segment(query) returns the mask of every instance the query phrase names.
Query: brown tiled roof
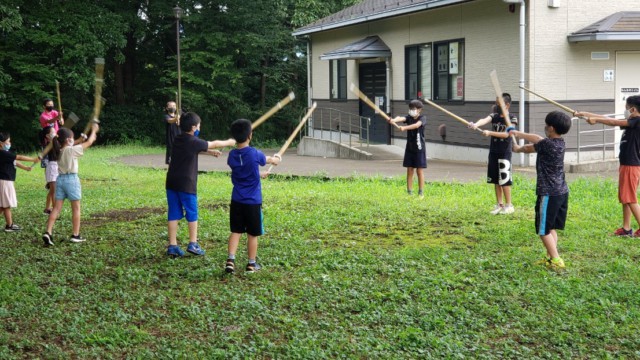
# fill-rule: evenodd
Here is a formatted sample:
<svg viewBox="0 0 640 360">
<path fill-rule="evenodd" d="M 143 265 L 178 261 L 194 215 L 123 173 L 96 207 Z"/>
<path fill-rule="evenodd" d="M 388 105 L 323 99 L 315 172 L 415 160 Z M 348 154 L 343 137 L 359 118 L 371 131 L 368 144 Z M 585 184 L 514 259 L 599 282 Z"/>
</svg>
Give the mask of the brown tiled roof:
<svg viewBox="0 0 640 360">
<path fill-rule="evenodd" d="M 474 0 L 364 0 L 359 3 L 300 28 L 295 30 L 293 35 L 303 35 L 321 31 L 355 24 L 385 18 L 412 13 L 418 11 L 465 2 Z"/>
<path fill-rule="evenodd" d="M 569 35 L 569 41 L 573 42 L 595 40 L 640 40 L 640 11 L 626 11 L 614 13 L 600 20 Z"/>
</svg>

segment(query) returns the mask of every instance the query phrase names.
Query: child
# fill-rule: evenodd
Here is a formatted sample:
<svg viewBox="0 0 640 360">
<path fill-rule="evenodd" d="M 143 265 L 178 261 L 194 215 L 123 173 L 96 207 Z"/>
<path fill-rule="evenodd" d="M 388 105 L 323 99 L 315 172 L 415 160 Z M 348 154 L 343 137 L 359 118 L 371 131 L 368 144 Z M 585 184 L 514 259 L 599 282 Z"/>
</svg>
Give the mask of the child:
<svg viewBox="0 0 640 360">
<path fill-rule="evenodd" d="M 54 127 L 56 132 L 58 131 L 60 126 L 64 125 L 63 113 L 58 113 L 58 111 L 54 110 L 54 104 L 52 99 L 46 98 L 43 102 L 43 111 L 39 117 L 39 121 L 42 128 L 50 127 Z"/>
<path fill-rule="evenodd" d="M 528 153 L 537 152 L 536 168 L 537 172 L 537 182 L 536 189 L 537 199 L 535 209 L 536 216 L 535 221 L 535 228 L 547 251 L 546 257 L 543 261 L 550 267 L 557 269 L 565 268 L 564 260 L 559 256 L 557 248 L 558 236 L 556 230 L 563 230 L 567 215 L 569 190 L 565 180 L 564 167 L 565 142 L 561 135 L 568 133 L 571 126 L 571 119 L 567 114 L 557 111 L 548 113 L 545 119 L 545 130 L 546 138 L 535 134 L 530 134 L 514 130 L 509 130 L 509 135 L 514 135 L 531 143 L 523 146 L 513 144 L 514 151 Z"/>
<path fill-rule="evenodd" d="M 247 232 L 248 263 L 245 270 L 250 273 L 260 270 L 261 266 L 256 261 L 258 242 L 258 237 L 264 234 L 263 225 L 262 207 L 261 176 L 259 167 L 268 164 L 278 165 L 281 160 L 279 156 L 269 157 L 249 145 L 252 138 L 252 126 L 250 121 L 245 119 L 238 119 L 231 124 L 231 133 L 237 144 L 237 148 L 230 152 L 227 162 L 232 171 L 231 176 L 233 187 L 230 208 L 230 235 L 228 241 L 228 257 L 225 267 L 226 273 L 233 273 L 235 269 L 235 257 L 241 234 Z"/>
<path fill-rule="evenodd" d="M 99 128 L 98 124 L 94 123 L 91 130 L 91 134 L 86 141 L 77 145 L 73 138 L 74 134 L 70 129 L 64 128 L 60 128 L 54 141 L 53 150 L 57 156 L 59 174 L 56 183 L 55 201 L 54 206 L 47 220 L 46 231 L 42 236 L 45 247 L 54 245 L 53 238 L 53 226 L 61 211 L 65 198 L 70 200 L 72 211 L 72 234 L 68 241 L 75 243 L 79 243 L 87 240 L 80 235 L 81 205 L 80 206 L 81 195 L 81 186 L 78 174 L 78 158 L 82 157 L 85 149 L 90 147 L 95 142 Z"/>
<path fill-rule="evenodd" d="M 426 152 L 424 136 L 424 128 L 426 124 L 426 117 L 420 114 L 424 104 L 419 100 L 413 100 L 409 102 L 409 112 L 407 116 L 399 116 L 389 120 L 389 123 L 405 122 L 408 125 L 398 127 L 402 131 L 407 131 L 407 140 L 403 163 L 403 167 L 407 167 L 406 179 L 407 177 L 407 191 L 410 196 L 412 194 L 414 170 L 418 174 L 419 197 L 423 198 L 424 176 L 424 170 L 427 166 Z"/>
<path fill-rule="evenodd" d="M 187 251 L 195 255 L 204 255 L 205 251 L 198 245 L 198 215 L 197 192 L 198 156 L 200 152 L 208 152 L 216 157 L 220 155 L 220 151 L 210 151 L 210 149 L 236 145 L 232 138 L 224 141 L 217 140 L 208 142 L 197 137 L 200 131 L 201 118 L 195 113 L 189 112 L 181 117 L 180 122 L 181 134 L 177 135 L 173 144 L 172 152 L 166 179 L 166 191 L 168 206 L 168 229 L 169 245 L 167 249 L 167 255 L 174 258 L 184 256 L 184 251 L 177 245 L 177 237 L 178 221 L 185 217 L 188 223 L 189 240 Z"/>
<path fill-rule="evenodd" d="M 488 160 L 487 179 L 487 183 L 493 183 L 494 187 L 496 199 L 496 204 L 490 213 L 494 215 L 501 214 L 510 214 L 514 213 L 515 209 L 512 204 L 511 197 L 512 174 L 511 171 L 512 142 L 511 137 L 498 137 L 495 133 L 505 134 L 506 124 L 498 101 L 496 101 L 495 108 L 495 112 L 479 120 L 475 123 L 470 123 L 469 128 L 476 129 L 491 122 L 493 132 L 484 133 L 487 135 L 491 135 L 490 148 Z M 511 96 L 507 93 L 503 93 L 502 96 L 508 114 L 511 102 Z M 517 118 L 510 114 L 510 120 L 513 125 L 517 124 Z"/>
<path fill-rule="evenodd" d="M 626 98 L 625 113 L 625 119 L 619 120 L 596 114 L 585 112 L 576 112 L 575 116 L 586 117 L 589 124 L 599 123 L 610 126 L 619 126 L 624 130 L 620 142 L 619 163 L 620 161 L 619 174 L 618 199 L 622 205 L 623 215 L 623 226 L 615 231 L 613 235 L 622 236 L 629 236 L 640 237 L 640 228 L 634 233 L 631 227 L 631 217 L 632 213 L 640 227 L 640 207 L 637 200 L 637 190 L 640 179 L 640 95 L 633 95 Z"/>
<path fill-rule="evenodd" d="M 60 148 L 55 146 L 58 142 L 53 142 L 53 148 L 44 156 L 43 163 L 45 167 L 45 179 L 46 183 L 45 187 L 48 191 L 46 199 L 44 214 L 49 215 L 53 209 L 55 201 L 55 194 L 56 182 L 58 175 L 58 165 L 57 160 L 60 152 Z M 54 127 L 47 127 L 42 129 L 41 134 L 43 135 L 41 141 L 43 148 L 45 148 L 56 136 L 56 132 Z"/>
<path fill-rule="evenodd" d="M 31 171 L 31 167 L 26 166 L 15 160 L 35 162 L 39 162 L 40 158 L 34 158 L 21 155 L 17 155 L 9 151 L 11 147 L 11 139 L 9 133 L 0 132 L 0 208 L 5 217 L 6 223 L 4 232 L 14 232 L 22 230 L 23 228 L 13 223 L 11 208 L 17 207 L 17 199 L 14 184 L 16 176 L 16 166 L 27 171 Z"/>
</svg>

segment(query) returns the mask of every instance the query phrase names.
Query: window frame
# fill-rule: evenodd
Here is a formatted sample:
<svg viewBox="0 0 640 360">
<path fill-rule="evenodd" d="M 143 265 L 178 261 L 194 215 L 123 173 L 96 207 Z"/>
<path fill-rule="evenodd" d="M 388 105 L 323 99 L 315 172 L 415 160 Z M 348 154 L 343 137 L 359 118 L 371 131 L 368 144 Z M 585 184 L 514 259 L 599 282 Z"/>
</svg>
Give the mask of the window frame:
<svg viewBox="0 0 640 360">
<path fill-rule="evenodd" d="M 329 61 L 330 73 L 330 82 L 329 86 L 330 94 L 330 101 L 337 102 L 347 102 L 347 59 L 335 59 Z M 334 85 L 334 62 L 335 62 L 338 74 L 336 80 L 338 83 Z M 334 96 L 334 88 L 336 88 L 336 96 Z"/>
<path fill-rule="evenodd" d="M 404 97 L 406 101 L 409 101 L 417 98 L 419 93 L 423 98 L 426 90 L 431 94 L 433 93 L 433 42 L 425 42 L 423 43 L 413 44 L 405 46 L 405 69 L 404 73 L 405 77 L 405 89 Z M 431 69 L 429 69 L 429 74 L 431 77 L 431 83 L 428 89 L 425 88 L 425 84 L 422 83 L 423 73 L 422 68 L 423 60 L 421 52 L 421 48 L 428 45 L 430 52 L 430 61 Z M 411 81 L 410 80 L 413 74 L 416 78 L 417 85 L 415 94 L 413 94 L 410 88 Z M 415 64 L 416 68 L 413 73 L 410 65 L 412 60 L 411 51 L 415 51 Z"/>
<path fill-rule="evenodd" d="M 437 46 L 447 45 L 447 69 L 446 92 L 447 94 L 446 99 L 436 98 L 435 97 L 440 84 L 439 73 L 437 66 L 432 66 L 432 74 L 433 92 L 432 90 L 433 101 L 440 103 L 464 103 L 466 95 L 466 71 L 465 67 L 466 59 L 466 43 L 464 38 L 453 39 L 434 42 L 432 48 L 433 61 L 432 64 L 437 64 L 438 59 Z M 462 51 L 462 55 L 459 55 L 458 68 L 461 68 L 463 83 L 462 87 L 463 91 L 462 99 L 453 99 L 451 95 L 452 88 L 451 85 L 451 78 L 453 75 L 449 73 L 450 55 L 449 48 L 451 43 L 458 43 L 458 52 Z"/>
</svg>

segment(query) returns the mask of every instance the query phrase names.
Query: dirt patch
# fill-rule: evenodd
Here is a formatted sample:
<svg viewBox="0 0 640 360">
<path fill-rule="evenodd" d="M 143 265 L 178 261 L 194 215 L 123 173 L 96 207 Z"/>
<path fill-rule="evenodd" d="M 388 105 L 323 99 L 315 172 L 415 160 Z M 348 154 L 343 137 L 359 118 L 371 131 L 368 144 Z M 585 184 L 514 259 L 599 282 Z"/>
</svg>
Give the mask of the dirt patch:
<svg viewBox="0 0 640 360">
<path fill-rule="evenodd" d="M 141 207 L 143 208 L 124 209 L 120 209 L 99 213 L 91 214 L 87 220 L 82 222 L 90 226 L 99 226 L 113 222 L 125 222 L 138 220 L 153 215 L 165 214 L 167 210 L 166 208 L 157 208 Z"/>
</svg>

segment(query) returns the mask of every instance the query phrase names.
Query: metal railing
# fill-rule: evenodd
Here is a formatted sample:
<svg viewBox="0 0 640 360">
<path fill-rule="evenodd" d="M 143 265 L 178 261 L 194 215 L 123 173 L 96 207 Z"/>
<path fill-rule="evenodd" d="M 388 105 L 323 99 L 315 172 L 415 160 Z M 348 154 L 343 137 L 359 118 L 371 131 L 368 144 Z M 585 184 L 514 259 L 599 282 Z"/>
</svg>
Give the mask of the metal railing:
<svg viewBox="0 0 640 360">
<path fill-rule="evenodd" d="M 608 132 L 615 132 L 616 128 L 602 124 L 602 128 L 593 130 L 581 130 L 581 125 L 585 120 L 575 117 L 571 120 L 576 120 L 577 134 L 577 163 L 581 164 L 581 150 L 591 148 L 602 148 L 602 160 L 606 160 L 606 156 L 607 146 L 613 149 L 613 158 L 614 160 L 617 156 L 615 149 L 619 142 L 614 141 L 610 142 L 606 142 L 606 136 Z M 602 133 L 602 143 L 585 145 L 581 145 L 581 138 L 583 134 L 590 134 L 592 133 Z M 603 116 L 619 119 L 623 119 L 625 115 L 619 114 L 607 114 Z M 615 134 L 613 139 L 615 140 Z"/>
<path fill-rule="evenodd" d="M 371 118 L 331 108 L 325 108 L 317 107 L 312 116 L 306 124 L 306 131 L 307 135 L 315 139 L 330 140 L 353 147 L 369 146 L 369 138 L 371 122 Z"/>
</svg>

